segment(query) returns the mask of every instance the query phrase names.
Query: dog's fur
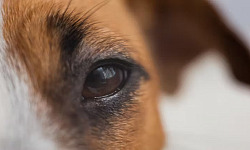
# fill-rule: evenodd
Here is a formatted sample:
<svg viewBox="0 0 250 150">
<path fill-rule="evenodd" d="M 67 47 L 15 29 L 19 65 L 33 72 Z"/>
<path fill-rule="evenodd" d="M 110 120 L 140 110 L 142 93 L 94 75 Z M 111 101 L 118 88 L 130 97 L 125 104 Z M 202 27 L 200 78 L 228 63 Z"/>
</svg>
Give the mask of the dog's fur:
<svg viewBox="0 0 250 150">
<path fill-rule="evenodd" d="M 161 149 L 164 143 L 164 137 L 157 108 L 157 99 L 160 92 L 158 74 L 154 66 L 159 70 L 162 86 L 165 91 L 173 93 L 177 89 L 179 82 L 179 77 L 183 69 L 190 61 L 209 48 L 216 48 L 224 55 L 231 67 L 234 75 L 241 82 L 250 84 L 250 58 L 246 47 L 237 37 L 223 22 L 208 2 L 201 0 L 112 0 L 106 1 L 98 0 L 2 0 L 1 5 L 0 60 L 0 149 L 9 150 L 19 149 L 23 150 L 58 149 L 72 150 L 89 149 L 143 149 L 154 150 Z M 87 73 L 93 64 L 106 59 L 126 60 L 133 65 L 133 72 L 124 88 L 116 94 L 106 98 L 88 100 L 82 99 L 81 93 Z"/>
</svg>

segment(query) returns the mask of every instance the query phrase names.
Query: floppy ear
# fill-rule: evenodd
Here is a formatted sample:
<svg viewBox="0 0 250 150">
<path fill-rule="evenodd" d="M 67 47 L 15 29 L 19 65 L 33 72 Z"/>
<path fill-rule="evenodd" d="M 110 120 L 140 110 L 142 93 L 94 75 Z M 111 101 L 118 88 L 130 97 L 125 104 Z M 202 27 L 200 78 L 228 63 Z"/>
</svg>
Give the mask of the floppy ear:
<svg viewBox="0 0 250 150">
<path fill-rule="evenodd" d="M 250 58 L 248 49 L 244 44 L 237 36 L 223 21 L 212 6 L 206 0 L 125 0 L 125 1 L 139 22 L 146 36 L 148 41 L 152 47 L 152 53 L 155 57 L 156 63 L 160 72 L 164 90 L 170 93 L 175 92 L 179 84 L 179 79 L 184 67 L 192 60 L 207 50 L 216 49 L 222 54 L 223 54 L 230 66 L 234 77 L 243 83 L 250 84 Z"/>
</svg>

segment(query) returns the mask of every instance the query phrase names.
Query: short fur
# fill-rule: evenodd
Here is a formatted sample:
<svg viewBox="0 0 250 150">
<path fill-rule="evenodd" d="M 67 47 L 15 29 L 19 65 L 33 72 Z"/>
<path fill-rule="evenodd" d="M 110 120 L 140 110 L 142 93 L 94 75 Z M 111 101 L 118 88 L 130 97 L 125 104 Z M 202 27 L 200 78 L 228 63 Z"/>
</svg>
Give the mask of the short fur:
<svg viewBox="0 0 250 150">
<path fill-rule="evenodd" d="M 164 137 L 157 106 L 157 100 L 160 92 L 158 75 L 156 69 L 161 73 L 161 83 L 168 92 L 174 92 L 178 86 L 179 77 L 186 64 L 203 52 L 207 48 L 216 47 L 225 55 L 237 79 L 249 85 L 250 67 L 250 60 L 246 47 L 223 22 L 210 4 L 202 0 L 193 0 L 186 2 L 179 0 L 112 0 L 108 1 L 94 0 L 3 0 L 2 12 L 3 20 L 0 55 L 0 86 L 1 105 L 0 114 L 0 148 L 7 149 L 23 149 L 27 150 L 52 149 L 78 150 L 87 149 L 137 149 L 154 150 L 161 149 L 164 144 Z M 118 61 L 129 67 L 132 73 L 124 88 L 112 96 L 102 98 L 90 99 L 82 97 L 83 86 L 87 75 L 96 64 L 106 60 L 111 61 Z M 28 142 L 34 144 L 29 146 Z"/>
</svg>

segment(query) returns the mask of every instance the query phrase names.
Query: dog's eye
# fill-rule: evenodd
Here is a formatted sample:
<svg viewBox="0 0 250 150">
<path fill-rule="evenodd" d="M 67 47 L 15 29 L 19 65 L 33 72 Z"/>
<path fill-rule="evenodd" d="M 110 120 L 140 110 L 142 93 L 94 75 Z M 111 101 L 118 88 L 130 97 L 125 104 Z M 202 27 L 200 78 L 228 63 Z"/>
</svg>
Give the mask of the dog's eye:
<svg viewBox="0 0 250 150">
<path fill-rule="evenodd" d="M 100 66 L 91 71 L 87 76 L 86 80 L 85 81 L 82 95 L 86 98 L 96 98 L 108 96 L 114 94 L 120 90 L 122 88 L 128 77 L 129 70 L 122 66 L 123 65 L 112 64 L 108 64 L 106 65 Z"/>
</svg>

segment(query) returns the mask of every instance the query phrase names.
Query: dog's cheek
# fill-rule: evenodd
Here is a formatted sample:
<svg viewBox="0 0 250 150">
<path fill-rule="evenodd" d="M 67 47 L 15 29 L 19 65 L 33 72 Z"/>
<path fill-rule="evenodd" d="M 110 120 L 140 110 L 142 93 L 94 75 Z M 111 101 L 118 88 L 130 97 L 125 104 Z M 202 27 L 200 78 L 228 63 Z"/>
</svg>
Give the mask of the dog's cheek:
<svg viewBox="0 0 250 150">
<path fill-rule="evenodd" d="M 156 81 L 158 80 L 153 78 L 155 77 L 152 74 L 152 79 L 147 83 L 143 84 L 142 88 L 141 88 L 144 94 L 142 94 L 141 99 L 143 102 L 143 111 L 140 117 L 144 117 L 143 128 L 143 133 L 144 138 L 143 139 L 143 143 L 147 143 L 147 145 L 142 145 L 142 149 L 150 150 L 153 149 L 160 149 L 163 147 L 164 141 L 164 134 L 163 129 L 161 123 L 160 116 L 158 110 L 159 95 L 160 93 L 159 87 Z"/>
<path fill-rule="evenodd" d="M 155 149 L 161 149 L 164 143 L 164 137 L 158 111 L 158 100 L 157 100 L 159 92 L 157 83 L 155 81 L 157 80 L 152 80 L 148 81 L 144 81 L 140 83 L 140 87 L 137 91 L 137 96 L 133 97 L 134 103 L 129 106 L 129 108 L 122 109 L 119 114 L 123 115 L 118 115 L 107 120 L 108 124 L 104 130 L 103 126 L 100 128 L 95 128 L 98 132 L 97 136 L 93 136 L 89 137 L 96 142 L 92 142 L 92 149 L 144 149 L 148 150 Z"/>
</svg>

